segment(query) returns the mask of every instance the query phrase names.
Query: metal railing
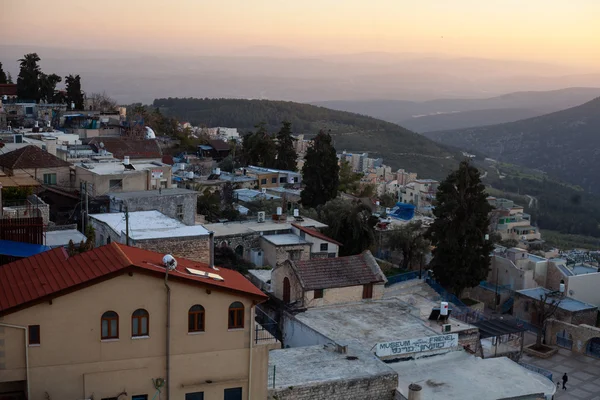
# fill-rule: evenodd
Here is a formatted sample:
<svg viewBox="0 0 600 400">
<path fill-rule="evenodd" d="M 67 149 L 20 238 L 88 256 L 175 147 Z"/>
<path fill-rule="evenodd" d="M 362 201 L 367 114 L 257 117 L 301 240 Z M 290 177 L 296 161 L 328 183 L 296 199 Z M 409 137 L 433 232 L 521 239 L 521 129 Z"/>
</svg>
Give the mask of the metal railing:
<svg viewBox="0 0 600 400">
<path fill-rule="evenodd" d="M 479 285 L 485 289 L 487 289 L 493 291 L 503 292 L 511 290 L 511 285 L 500 285 L 496 286 L 496 284 L 489 282 L 485 281 L 481 281 Z"/>
<path fill-rule="evenodd" d="M 551 372 L 545 369 L 532 365 L 521 362 L 518 362 L 518 364 L 525 368 L 542 375 L 549 379 L 549 380 L 553 382 L 553 377 Z"/>
<path fill-rule="evenodd" d="M 403 282 L 419 278 L 419 271 L 413 271 L 405 273 L 404 273 L 387 277 L 387 282 L 386 286 L 388 286 L 401 282 Z"/>
<path fill-rule="evenodd" d="M 270 317 L 262 310 L 257 306 L 255 310 L 255 325 L 254 340 L 255 344 L 264 343 L 274 343 L 280 339 L 281 337 L 280 331 L 277 322 Z"/>
<path fill-rule="evenodd" d="M 445 290 L 441 285 L 431 278 L 424 280 L 434 291 L 440 295 L 441 300 L 454 304 L 455 307 L 458 307 L 461 312 L 470 310 L 470 308 L 462 302 L 459 298 Z"/>
</svg>

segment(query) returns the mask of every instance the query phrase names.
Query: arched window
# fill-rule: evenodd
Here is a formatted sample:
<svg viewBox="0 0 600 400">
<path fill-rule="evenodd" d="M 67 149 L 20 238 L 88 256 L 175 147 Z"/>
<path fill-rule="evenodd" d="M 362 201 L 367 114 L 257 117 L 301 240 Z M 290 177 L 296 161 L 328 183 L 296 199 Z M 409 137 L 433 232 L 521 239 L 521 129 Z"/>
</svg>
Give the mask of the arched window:
<svg viewBox="0 0 600 400">
<path fill-rule="evenodd" d="M 194 305 L 189 309 L 188 316 L 188 332 L 201 332 L 205 331 L 205 310 L 203 306 L 199 305 Z"/>
<path fill-rule="evenodd" d="M 146 310 L 142 309 L 137 309 L 132 315 L 132 337 L 140 337 L 149 335 L 149 314 Z"/>
<path fill-rule="evenodd" d="M 290 302 L 290 294 L 291 290 L 290 283 L 289 279 L 286 276 L 283 281 L 283 300 L 286 304 Z"/>
<path fill-rule="evenodd" d="M 113 311 L 107 311 L 102 315 L 101 320 L 101 339 L 118 339 L 119 335 L 118 318 L 119 320 L 118 314 Z"/>
<path fill-rule="evenodd" d="M 244 328 L 244 305 L 240 302 L 234 302 L 229 306 L 228 325 L 228 329 L 240 329 Z"/>
<path fill-rule="evenodd" d="M 244 247 L 242 245 L 238 245 L 235 249 L 235 252 L 238 256 L 243 257 L 244 253 Z"/>
</svg>

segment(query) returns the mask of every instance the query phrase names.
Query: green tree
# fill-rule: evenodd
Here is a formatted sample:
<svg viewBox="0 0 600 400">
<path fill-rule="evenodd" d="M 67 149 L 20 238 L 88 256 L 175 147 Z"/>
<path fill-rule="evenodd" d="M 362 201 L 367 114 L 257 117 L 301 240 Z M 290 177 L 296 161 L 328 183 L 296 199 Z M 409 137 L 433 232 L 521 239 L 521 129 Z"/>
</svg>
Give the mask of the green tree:
<svg viewBox="0 0 600 400">
<path fill-rule="evenodd" d="M 80 110 L 84 110 L 84 94 L 81 89 L 81 79 L 79 75 L 69 75 L 65 77 L 66 91 L 66 98 L 69 108 L 73 102 L 75 109 Z"/>
<path fill-rule="evenodd" d="M 337 197 L 339 182 L 339 169 L 338 160 L 335 149 L 332 144 L 332 139 L 330 134 L 320 131 L 318 135 L 314 138 L 312 146 L 308 148 L 305 158 L 305 163 L 302 169 L 303 179 L 305 187 L 301 194 L 301 201 L 304 207 L 315 207 L 323 204 Z"/>
<path fill-rule="evenodd" d="M 417 221 L 396 227 L 388 236 L 388 243 L 391 249 L 399 251 L 402 253 L 402 269 L 408 269 L 417 263 L 421 263 L 424 257 L 429 252 L 430 243 L 424 236 L 424 234 L 421 221 Z"/>
<path fill-rule="evenodd" d="M 2 64 L 1 62 L 0 64 L 0 84 L 7 84 L 8 82 L 7 76 L 3 69 Z"/>
<path fill-rule="evenodd" d="M 363 176 L 363 174 L 354 172 L 350 163 L 346 160 L 342 160 L 340 164 L 339 171 L 339 183 L 338 190 L 341 192 L 356 195 L 360 193 L 360 180 Z"/>
<path fill-rule="evenodd" d="M 463 161 L 457 170 L 451 173 L 439 186 L 433 213 L 436 218 L 426 233 L 426 237 L 431 240 L 434 247 L 431 265 L 436 279 L 445 287 L 449 289 L 459 297 L 465 288 L 476 286 L 487 277 L 490 263 L 490 254 L 493 248 L 492 241 L 486 240 L 489 224 L 489 214 L 492 209 L 486 199 L 485 187 L 481 182 L 479 171 L 467 161 Z"/>
<path fill-rule="evenodd" d="M 256 131 L 243 137 L 243 157 L 246 164 L 264 167 L 275 167 L 275 165 L 277 150 L 274 142 L 272 138 L 267 132 L 265 123 L 261 122 L 255 126 Z"/>
<path fill-rule="evenodd" d="M 43 73 L 40 73 L 39 85 L 40 89 L 40 99 L 48 103 L 53 103 L 56 99 L 56 85 L 63 80 L 61 77 L 55 74 L 47 75 Z"/>
<path fill-rule="evenodd" d="M 322 221 L 328 225 L 328 228 L 324 230 L 327 235 L 343 244 L 339 250 L 339 256 L 345 256 L 358 254 L 372 246 L 375 240 L 374 227 L 377 219 L 372 217 L 372 213 L 370 208 L 361 202 L 348 201 L 341 199 L 335 199 L 330 201 L 321 208 L 320 216 Z"/>
<path fill-rule="evenodd" d="M 22 59 L 19 59 L 20 65 L 20 69 L 17 81 L 17 96 L 22 99 L 33 100 L 39 103 L 40 99 L 40 77 L 41 71 L 39 65 L 40 57 L 35 53 L 30 53 L 25 55 Z"/>
<path fill-rule="evenodd" d="M 387 193 L 384 194 L 384 195 L 380 197 L 379 201 L 381 206 L 386 207 L 393 208 L 396 204 L 397 203 L 397 199 L 394 195 Z"/>
<path fill-rule="evenodd" d="M 281 128 L 276 136 L 277 140 L 276 148 L 277 158 L 275 162 L 275 168 L 284 170 L 297 171 L 297 155 L 294 149 L 294 138 L 292 137 L 291 122 L 284 121 Z"/>
<path fill-rule="evenodd" d="M 5 83 L 11 84 L 15 83 L 13 81 L 12 75 L 11 75 L 9 71 L 7 74 L 7 82 Z"/>
</svg>

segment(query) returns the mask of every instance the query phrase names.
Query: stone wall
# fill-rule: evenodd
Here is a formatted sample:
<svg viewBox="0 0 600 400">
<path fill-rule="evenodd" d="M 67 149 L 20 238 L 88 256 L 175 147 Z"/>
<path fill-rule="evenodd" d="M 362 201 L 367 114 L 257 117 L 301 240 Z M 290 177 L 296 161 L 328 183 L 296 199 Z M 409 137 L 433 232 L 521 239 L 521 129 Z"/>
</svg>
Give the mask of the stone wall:
<svg viewBox="0 0 600 400">
<path fill-rule="evenodd" d="M 573 341 L 572 351 L 581 354 L 586 354 L 586 350 L 589 342 L 592 338 L 600 338 L 600 328 L 589 325 L 577 325 L 568 323 L 554 319 L 547 320 L 546 329 L 546 335 L 545 339 L 547 344 L 556 345 L 557 334 L 561 332 L 561 336 L 565 336 Z"/>
<path fill-rule="evenodd" d="M 390 372 L 389 374 L 349 380 L 342 380 L 282 388 L 271 388 L 268 392 L 268 399 L 271 400 L 394 400 L 398 379 L 397 373 Z"/>
<path fill-rule="evenodd" d="M 496 305 L 495 302 L 496 294 L 495 290 L 489 289 L 481 286 L 477 286 L 473 288 L 466 289 L 463 295 L 464 297 L 468 297 L 474 300 L 484 303 L 487 308 L 495 309 Z M 499 306 L 500 305 L 507 301 L 510 297 L 510 291 L 506 290 L 500 290 L 499 288 L 498 294 L 500 298 Z"/>
<path fill-rule="evenodd" d="M 577 324 L 584 324 L 595 325 L 597 320 L 598 310 L 596 309 L 590 309 L 573 312 L 558 308 L 552 318 L 568 323 Z M 513 315 L 535 325 L 537 324 L 534 307 L 533 308 L 532 303 L 540 300 L 535 300 L 527 296 L 520 295 L 519 293 L 515 293 L 515 301 L 513 309 Z"/>
<path fill-rule="evenodd" d="M 126 202 L 130 212 L 141 211 L 147 211 L 156 210 L 174 219 L 179 219 L 177 206 L 181 205 L 183 209 L 183 217 L 182 222 L 187 225 L 195 225 L 195 219 L 196 213 L 198 192 L 192 192 L 184 194 L 178 194 L 176 195 L 168 194 L 164 190 L 162 195 L 158 195 L 150 197 L 136 197 L 128 198 Z M 121 201 L 118 197 L 111 203 L 111 212 L 122 212 L 125 210 L 121 206 Z"/>
<path fill-rule="evenodd" d="M 310 244 L 278 245 L 274 245 L 263 238 L 260 242 L 260 246 L 264 252 L 264 263 L 274 268 L 278 264 L 290 259 L 289 251 L 299 251 L 301 252 L 299 260 L 304 261 L 310 259 Z"/>
<path fill-rule="evenodd" d="M 236 252 L 241 251 L 245 260 L 250 261 L 250 253 L 251 249 L 260 247 L 260 243 L 259 239 L 260 237 L 259 233 L 250 233 L 248 234 L 243 234 L 223 236 L 215 236 L 215 246 L 219 247 L 223 246 L 227 246 Z"/>
<path fill-rule="evenodd" d="M 204 236 L 198 236 L 179 238 L 164 238 L 148 240 L 130 240 L 130 245 L 136 247 L 153 251 L 164 254 L 171 254 L 176 257 L 180 257 L 208 264 L 210 261 L 210 245 L 208 235 Z"/>
<path fill-rule="evenodd" d="M 559 290 L 559 288 L 561 281 L 568 282 L 565 276 L 553 262 L 550 262 L 548 267 L 546 281 L 546 288 L 550 290 Z M 568 293 L 568 286 L 565 291 Z"/>
<path fill-rule="evenodd" d="M 290 283 L 290 303 L 298 302 L 300 306 L 303 298 L 303 290 L 299 281 L 289 262 L 283 262 L 273 269 L 271 277 L 271 286 L 274 296 L 283 301 L 283 283 L 285 278 L 288 278 Z"/>
</svg>

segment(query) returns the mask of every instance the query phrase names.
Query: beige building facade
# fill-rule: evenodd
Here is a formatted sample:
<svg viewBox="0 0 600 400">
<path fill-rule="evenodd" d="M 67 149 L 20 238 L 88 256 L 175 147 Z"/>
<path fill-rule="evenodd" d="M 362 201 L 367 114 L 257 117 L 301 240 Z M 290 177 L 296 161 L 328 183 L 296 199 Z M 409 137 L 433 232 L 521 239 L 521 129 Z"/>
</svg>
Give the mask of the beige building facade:
<svg viewBox="0 0 600 400">
<path fill-rule="evenodd" d="M 252 294 L 187 279 L 179 269 L 170 273 L 170 325 L 167 321 L 167 292 L 163 273 L 133 266 L 125 268 L 96 282 L 42 298 L 34 304 L 0 313 L 0 394 L 9 391 L 30 391 L 29 399 L 102 399 L 109 398 L 130 399 L 153 399 L 157 393 L 156 385 L 169 379 L 171 388 L 161 387 L 161 398 L 184 399 L 189 393 L 203 393 L 203 399 L 223 399 L 227 393 L 241 399 L 266 399 L 267 362 L 269 349 L 278 347 L 275 340 L 266 345 L 255 342 L 255 305 L 264 299 L 260 292 Z M 37 326 L 38 339 L 36 344 L 28 344 L 23 329 L 16 328 Z M 190 310 L 201 305 L 203 312 L 199 314 L 193 329 L 190 328 Z M 237 308 L 236 326 L 232 326 L 231 307 Z M 224 278 L 226 282 L 245 278 L 237 276 Z M 135 317 L 141 311 L 146 320 Z M 169 356 L 169 372 L 167 372 L 167 348 Z M 106 320 L 106 313 L 116 316 Z"/>
</svg>

